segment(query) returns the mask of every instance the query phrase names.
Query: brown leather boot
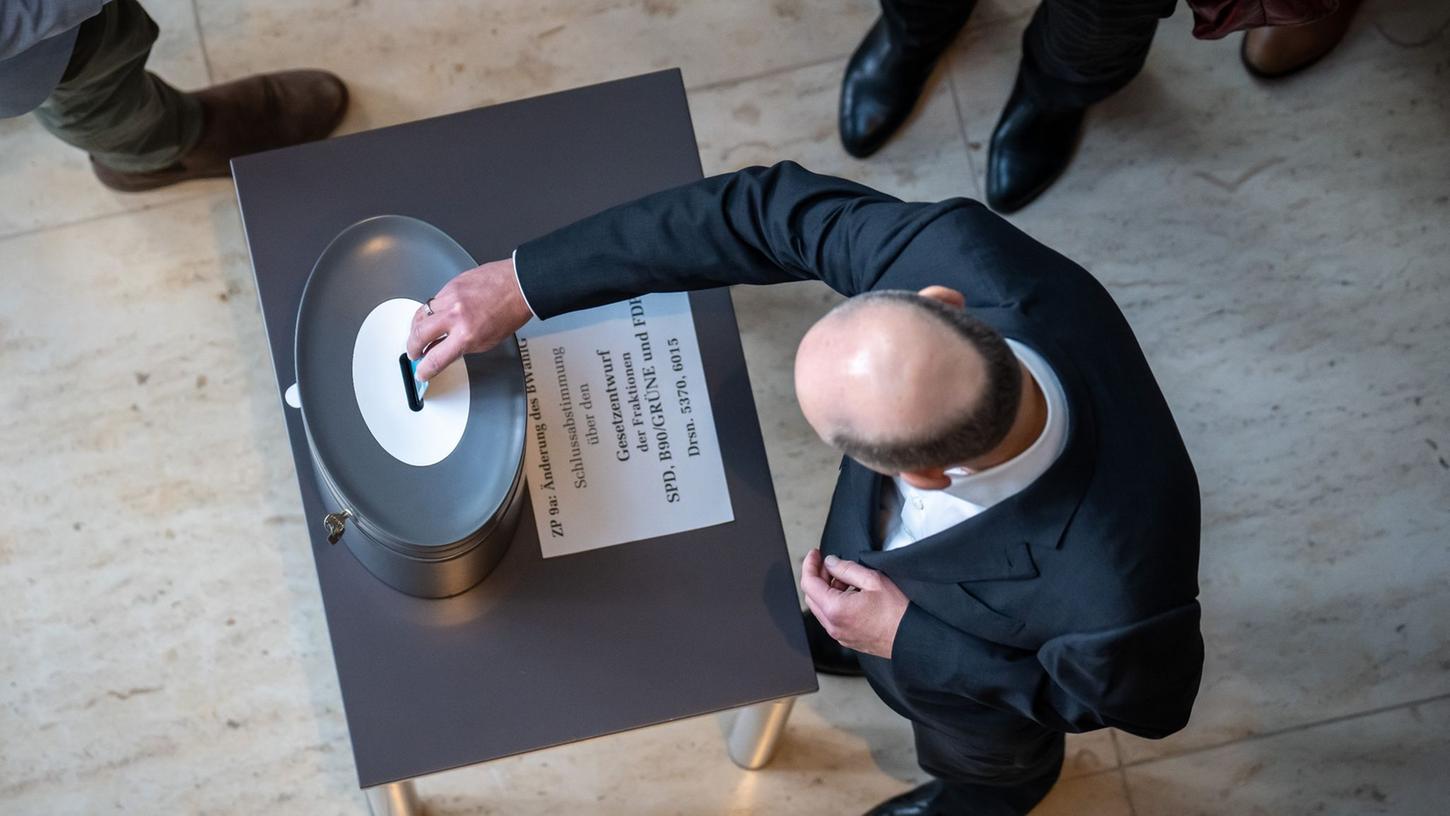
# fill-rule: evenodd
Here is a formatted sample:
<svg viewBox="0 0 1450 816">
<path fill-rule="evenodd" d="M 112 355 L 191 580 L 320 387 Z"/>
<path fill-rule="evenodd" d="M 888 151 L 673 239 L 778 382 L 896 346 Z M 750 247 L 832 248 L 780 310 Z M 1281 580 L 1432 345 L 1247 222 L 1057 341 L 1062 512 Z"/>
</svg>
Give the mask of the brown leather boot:
<svg viewBox="0 0 1450 816">
<path fill-rule="evenodd" d="M 258 75 L 207 88 L 193 94 L 200 102 L 205 120 L 198 143 L 173 166 L 150 172 L 123 172 L 105 166 L 92 159 L 92 167 L 99 180 L 108 187 L 123 192 L 146 191 L 194 179 L 230 176 L 230 160 L 234 157 L 321 139 L 330 134 L 341 121 L 348 105 L 348 91 L 341 79 L 326 71 L 300 70 Z"/>
<path fill-rule="evenodd" d="M 1308 67 L 1331 52 L 1344 36 L 1362 0 L 1340 0 L 1338 8 L 1329 15 L 1314 22 L 1299 26 L 1265 27 L 1252 29 L 1244 34 L 1241 51 L 1241 60 L 1251 74 L 1262 79 L 1274 79 L 1289 75 Z"/>
</svg>

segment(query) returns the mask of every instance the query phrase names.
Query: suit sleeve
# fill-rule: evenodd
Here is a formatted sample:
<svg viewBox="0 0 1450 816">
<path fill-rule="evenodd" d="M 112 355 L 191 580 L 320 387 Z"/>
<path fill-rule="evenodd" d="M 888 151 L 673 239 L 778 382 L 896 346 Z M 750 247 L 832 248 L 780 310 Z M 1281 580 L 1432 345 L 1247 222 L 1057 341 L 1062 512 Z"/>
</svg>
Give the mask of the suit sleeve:
<svg viewBox="0 0 1450 816">
<path fill-rule="evenodd" d="M 1073 733 L 1111 726 L 1145 738 L 1162 738 L 1186 726 L 1200 683 L 1204 651 L 1199 627 L 1200 607 L 1194 601 L 1148 618 L 1104 631 L 1067 634 L 1050 640 L 1035 652 L 999 645 L 957 630 L 912 604 L 901 622 L 893 648 L 892 671 L 907 696 L 955 694 L 998 709 L 1016 712 L 1049 728 Z"/>
<path fill-rule="evenodd" d="M 520 246 L 515 257 L 521 290 L 537 317 L 544 318 L 654 292 L 701 289 L 733 284 L 761 284 L 818 279 L 847 296 L 869 290 L 892 266 L 933 241 L 920 242 L 924 233 L 950 234 L 960 229 L 953 216 L 982 206 L 964 198 L 935 203 L 907 203 L 846 180 L 814 174 L 789 161 L 768 168 L 756 167 L 706 179 L 617 206 Z"/>
</svg>

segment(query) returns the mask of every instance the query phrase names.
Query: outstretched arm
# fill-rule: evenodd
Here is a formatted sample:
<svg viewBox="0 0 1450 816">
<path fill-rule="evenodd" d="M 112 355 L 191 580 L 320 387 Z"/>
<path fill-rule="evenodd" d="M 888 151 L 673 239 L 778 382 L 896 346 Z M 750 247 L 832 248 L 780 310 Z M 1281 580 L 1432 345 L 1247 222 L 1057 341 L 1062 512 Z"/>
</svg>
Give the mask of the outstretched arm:
<svg viewBox="0 0 1450 816">
<path fill-rule="evenodd" d="M 486 350 L 527 322 L 531 314 L 543 318 L 653 292 L 692 290 L 740 283 L 759 284 L 818 279 L 847 296 L 867 290 L 908 252 L 914 240 L 924 231 L 964 209 L 981 206 L 961 198 L 933 204 L 907 203 L 849 181 L 815 174 L 789 162 L 709 178 L 614 207 L 520 246 L 513 259 L 493 262 L 461 274 L 434 298 L 431 316 L 419 310 L 408 352 L 416 360 L 426 345 L 444 334 L 449 335 L 419 365 L 419 378 L 428 378 L 464 353 Z"/>
<path fill-rule="evenodd" d="M 734 284 L 762 284 L 819 279 L 847 297 L 868 290 L 920 232 L 952 210 L 975 204 L 959 199 L 936 204 L 907 203 L 847 180 L 815 174 L 789 161 L 769 167 L 754 167 L 658 193 L 601 213 L 521 246 L 517 254 L 519 280 L 530 305 L 541 318 L 651 292 L 691 290 Z"/>
</svg>

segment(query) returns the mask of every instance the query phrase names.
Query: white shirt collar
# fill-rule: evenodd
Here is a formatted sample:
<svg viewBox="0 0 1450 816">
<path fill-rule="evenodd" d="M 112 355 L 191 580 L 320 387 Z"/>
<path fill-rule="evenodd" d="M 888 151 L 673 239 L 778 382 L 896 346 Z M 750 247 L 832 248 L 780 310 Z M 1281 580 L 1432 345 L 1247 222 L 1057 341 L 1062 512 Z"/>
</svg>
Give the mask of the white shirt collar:
<svg viewBox="0 0 1450 816">
<path fill-rule="evenodd" d="M 1066 398 L 1059 379 L 1045 359 L 1024 344 L 1008 339 L 1007 343 L 1042 389 L 1047 407 L 1047 414 L 1043 430 L 1029 447 L 1013 459 L 989 469 L 969 474 L 959 469 L 948 469 L 952 484 L 945 489 L 919 489 L 907 484 L 898 475 L 891 482 L 895 489 L 883 491 L 882 541 L 884 549 L 896 549 L 937 533 L 976 515 L 1027 487 L 1047 470 L 1065 448 L 1068 417 Z"/>
<path fill-rule="evenodd" d="M 1057 457 L 1065 441 L 1066 421 L 1066 402 L 1059 379 L 1044 359 L 1032 349 L 1014 340 L 1007 339 L 1009 345 L 1042 389 L 1047 407 L 1047 415 L 1042 432 L 1027 449 L 1006 462 L 985 470 L 969 473 L 960 468 L 949 469 L 947 473 L 953 483 L 941 492 L 983 507 L 988 507 L 1022 490 L 1043 473 Z"/>
</svg>

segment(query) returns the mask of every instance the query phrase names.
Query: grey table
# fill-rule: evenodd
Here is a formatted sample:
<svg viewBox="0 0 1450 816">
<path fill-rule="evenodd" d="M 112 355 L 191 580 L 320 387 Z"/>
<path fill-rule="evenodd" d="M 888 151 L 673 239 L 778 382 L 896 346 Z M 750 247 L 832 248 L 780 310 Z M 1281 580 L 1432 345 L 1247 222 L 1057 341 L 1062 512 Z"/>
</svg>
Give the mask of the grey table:
<svg viewBox="0 0 1450 816">
<path fill-rule="evenodd" d="M 744 707 L 727 741 L 732 759 L 750 769 L 768 762 L 794 696 L 816 690 L 777 507 L 728 290 L 690 295 L 735 518 L 733 523 L 554 559 L 542 559 L 530 509 L 498 570 L 476 588 L 454 598 L 427 601 L 396 593 L 369 575 L 343 546 L 329 546 L 321 521 L 329 507 L 318 489 L 299 412 L 284 409 L 359 779 L 376 813 L 410 813 L 417 809 L 416 776 L 709 712 Z M 391 213 L 420 217 L 454 236 L 479 262 L 506 256 L 517 244 L 600 209 L 701 177 L 697 149 L 679 71 L 671 70 L 246 157 L 233 162 L 235 181 L 280 395 L 294 381 L 293 343 L 296 310 L 307 275 L 326 244 L 342 229 L 368 216 Z"/>
</svg>

